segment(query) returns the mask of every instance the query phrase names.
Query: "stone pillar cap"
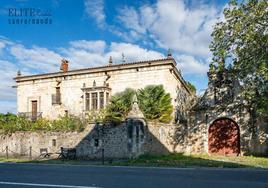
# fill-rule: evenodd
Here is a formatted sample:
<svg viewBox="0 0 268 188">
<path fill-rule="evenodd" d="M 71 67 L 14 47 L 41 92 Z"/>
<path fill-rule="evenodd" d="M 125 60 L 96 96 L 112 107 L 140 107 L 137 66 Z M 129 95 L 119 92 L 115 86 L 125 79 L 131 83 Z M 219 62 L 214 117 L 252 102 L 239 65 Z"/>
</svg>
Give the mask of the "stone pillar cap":
<svg viewBox="0 0 268 188">
<path fill-rule="evenodd" d="M 138 102 L 136 94 L 135 93 L 132 99 L 132 108 L 128 114 L 127 119 L 132 119 L 134 118 L 139 119 L 143 119 L 144 117 L 144 116 L 141 110 L 139 109 Z"/>
</svg>

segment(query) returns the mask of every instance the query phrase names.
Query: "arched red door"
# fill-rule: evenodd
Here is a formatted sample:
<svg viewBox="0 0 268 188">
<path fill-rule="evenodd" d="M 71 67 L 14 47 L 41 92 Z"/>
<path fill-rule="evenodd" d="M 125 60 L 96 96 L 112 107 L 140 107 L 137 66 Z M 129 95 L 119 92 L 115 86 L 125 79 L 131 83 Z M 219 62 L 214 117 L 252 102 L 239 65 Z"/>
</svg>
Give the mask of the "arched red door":
<svg viewBox="0 0 268 188">
<path fill-rule="evenodd" d="M 209 153 L 213 154 L 224 155 L 238 155 L 240 152 L 240 136 L 239 127 L 236 122 L 230 119 L 226 118 L 221 118 L 216 120 L 209 126 L 208 145 Z"/>
</svg>

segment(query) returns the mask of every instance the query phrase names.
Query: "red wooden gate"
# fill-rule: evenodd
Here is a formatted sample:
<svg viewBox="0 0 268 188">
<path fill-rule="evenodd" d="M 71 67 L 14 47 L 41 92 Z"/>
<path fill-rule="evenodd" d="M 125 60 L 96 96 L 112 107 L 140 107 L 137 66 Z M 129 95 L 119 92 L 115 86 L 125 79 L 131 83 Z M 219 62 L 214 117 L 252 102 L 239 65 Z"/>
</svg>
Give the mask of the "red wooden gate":
<svg viewBox="0 0 268 188">
<path fill-rule="evenodd" d="M 209 138 L 208 143 L 209 153 L 213 154 L 224 155 L 238 155 L 240 152 L 240 137 L 239 128 L 237 124 L 232 120 L 227 118 L 221 118 L 216 120 L 210 125 L 208 138 Z"/>
</svg>

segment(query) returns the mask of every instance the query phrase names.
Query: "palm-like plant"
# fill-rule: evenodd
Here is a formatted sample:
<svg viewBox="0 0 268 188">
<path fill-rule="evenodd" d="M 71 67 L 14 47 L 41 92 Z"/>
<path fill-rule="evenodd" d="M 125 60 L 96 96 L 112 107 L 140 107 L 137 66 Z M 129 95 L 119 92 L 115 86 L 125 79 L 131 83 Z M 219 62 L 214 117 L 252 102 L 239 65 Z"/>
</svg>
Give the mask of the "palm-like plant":
<svg viewBox="0 0 268 188">
<path fill-rule="evenodd" d="M 152 85 L 139 90 L 138 93 L 139 106 L 142 111 L 147 119 L 154 120 L 158 120 L 161 122 L 170 122 L 172 118 L 172 115 L 173 107 L 171 103 L 171 98 L 169 93 L 166 93 L 162 85 Z"/>
<path fill-rule="evenodd" d="M 128 113 L 130 110 L 132 106 L 132 99 L 135 93 L 135 92 L 133 89 L 127 88 L 125 91 L 118 93 L 111 97 L 111 98 L 107 107 L 106 112 L 107 113 L 105 119 L 107 121 L 121 122 L 122 121 L 126 118 Z"/>
</svg>

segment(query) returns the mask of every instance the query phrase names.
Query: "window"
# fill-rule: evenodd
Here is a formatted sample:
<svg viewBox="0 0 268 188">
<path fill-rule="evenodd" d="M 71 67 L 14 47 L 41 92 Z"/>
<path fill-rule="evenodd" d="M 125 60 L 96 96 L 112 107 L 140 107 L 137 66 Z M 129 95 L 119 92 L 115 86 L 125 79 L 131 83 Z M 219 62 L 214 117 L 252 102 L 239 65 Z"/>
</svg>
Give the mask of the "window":
<svg viewBox="0 0 268 188">
<path fill-rule="evenodd" d="M 100 97 L 99 95 L 100 99 L 100 103 L 99 101 L 100 107 L 101 110 L 104 106 L 104 92 L 101 92 L 99 93 Z"/>
<path fill-rule="evenodd" d="M 56 87 L 56 94 L 52 94 L 52 104 L 61 104 L 61 98 L 60 87 Z"/>
<path fill-rule="evenodd" d="M 52 139 L 52 146 L 55 147 L 56 145 L 56 139 Z"/>
<path fill-rule="evenodd" d="M 85 110 L 88 111 L 89 111 L 90 99 L 90 94 L 88 93 L 86 93 L 85 97 L 86 97 L 85 101 L 86 99 L 85 104 Z"/>
<path fill-rule="evenodd" d="M 61 96 L 60 91 L 60 87 L 56 87 L 56 103 L 59 104 L 60 102 L 60 98 Z"/>
<path fill-rule="evenodd" d="M 106 104 L 108 104 L 109 100 L 109 93 L 106 93 Z"/>
<path fill-rule="evenodd" d="M 94 92 L 96 93 L 92 93 L 91 96 L 92 103 L 91 104 L 93 110 L 97 110 L 98 102 L 98 93 Z"/>
<path fill-rule="evenodd" d="M 99 139 L 94 139 L 94 146 L 97 147 L 99 146 Z"/>
</svg>

